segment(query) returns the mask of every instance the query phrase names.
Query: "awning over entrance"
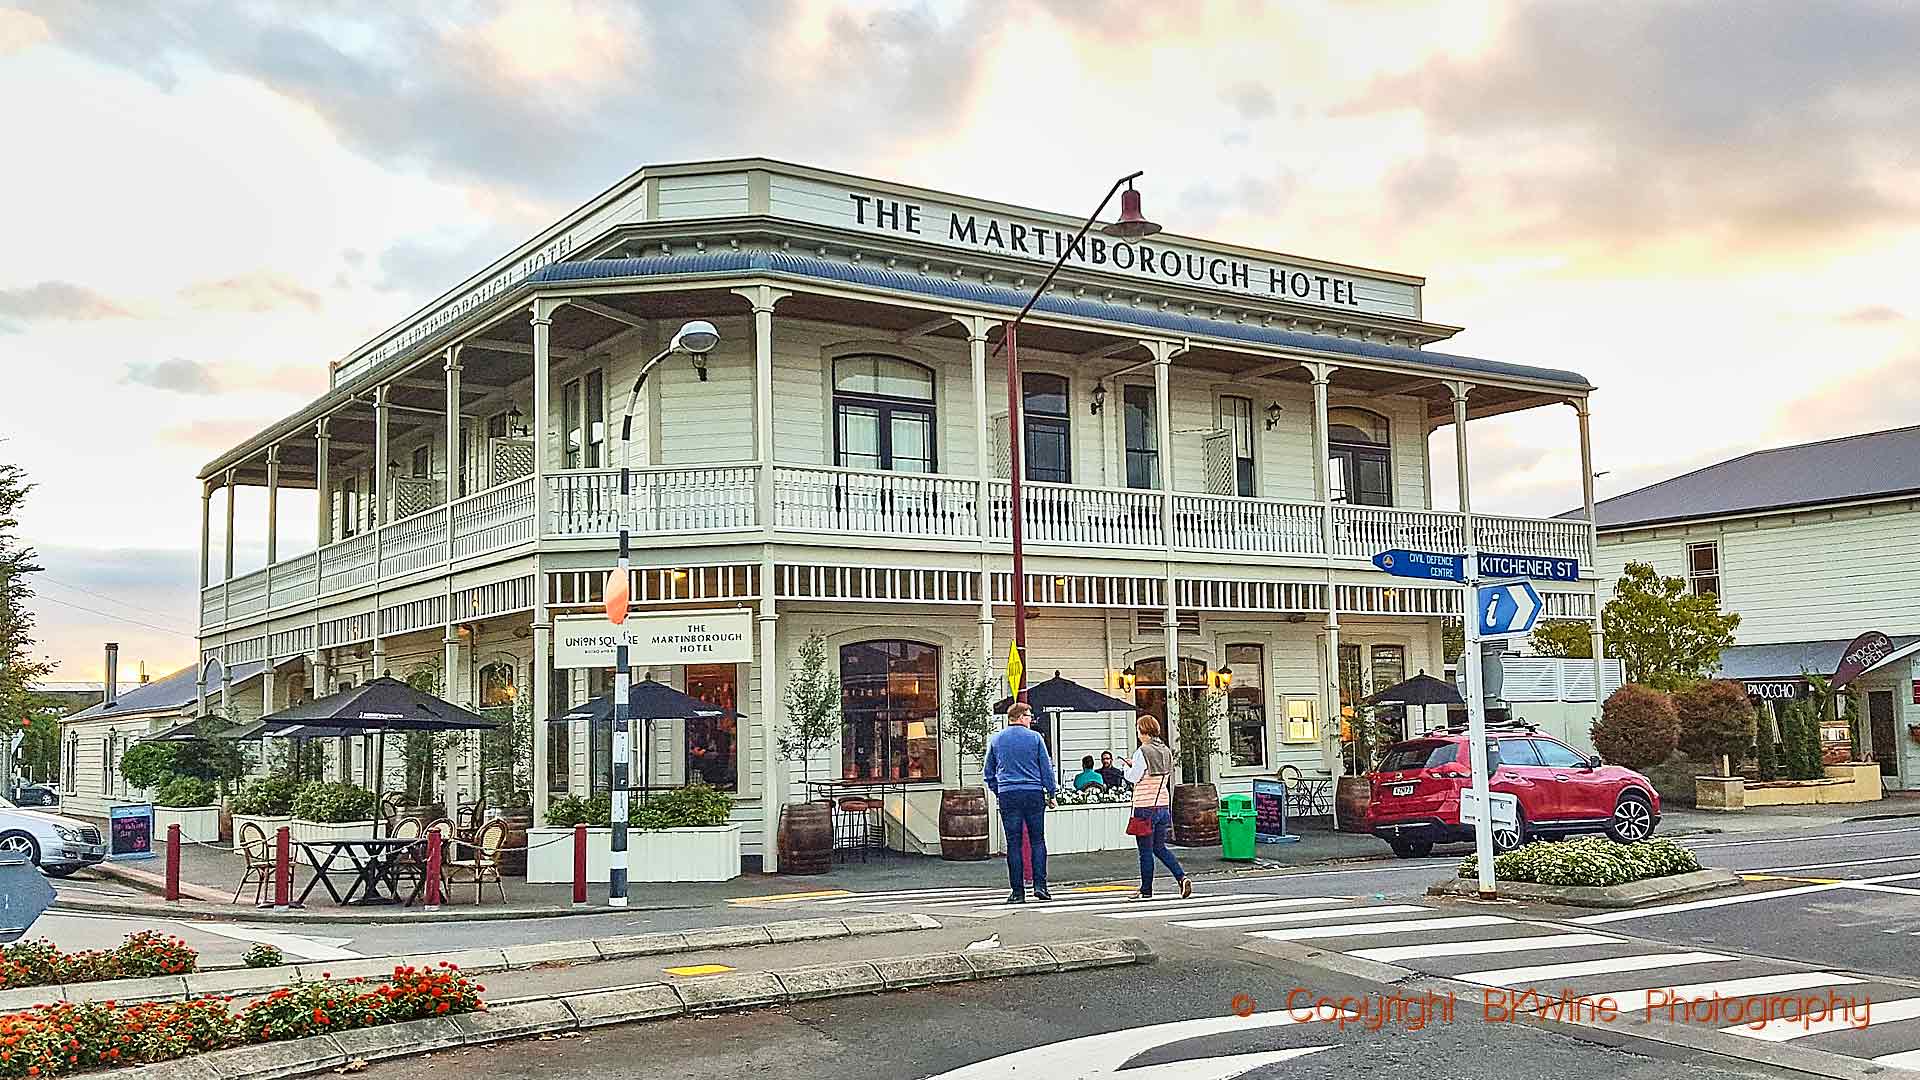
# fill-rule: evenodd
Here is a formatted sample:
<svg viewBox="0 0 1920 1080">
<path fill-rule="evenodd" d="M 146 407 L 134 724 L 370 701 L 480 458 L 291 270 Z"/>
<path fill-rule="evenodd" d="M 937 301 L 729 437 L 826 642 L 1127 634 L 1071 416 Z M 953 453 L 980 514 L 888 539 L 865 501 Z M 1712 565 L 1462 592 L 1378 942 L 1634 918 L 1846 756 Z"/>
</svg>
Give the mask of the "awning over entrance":
<svg viewBox="0 0 1920 1080">
<path fill-rule="evenodd" d="M 1790 699 L 1804 696 L 1806 691 L 1805 674 L 1831 675 L 1839 666 L 1852 639 L 1735 646 L 1722 651 L 1718 677 L 1743 682 L 1751 695 L 1766 698 Z M 1868 670 L 1892 663 L 1920 651 L 1920 635 L 1890 637 L 1894 650 Z"/>
</svg>

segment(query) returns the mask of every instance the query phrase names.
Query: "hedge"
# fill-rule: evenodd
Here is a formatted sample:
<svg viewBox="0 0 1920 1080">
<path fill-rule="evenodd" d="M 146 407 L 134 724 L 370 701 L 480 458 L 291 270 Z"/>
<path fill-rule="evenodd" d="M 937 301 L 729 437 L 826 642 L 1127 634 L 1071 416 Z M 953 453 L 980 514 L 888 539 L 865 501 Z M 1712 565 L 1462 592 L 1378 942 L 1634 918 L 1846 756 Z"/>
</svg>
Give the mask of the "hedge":
<svg viewBox="0 0 1920 1080">
<path fill-rule="evenodd" d="M 1675 750 L 1679 734 L 1679 718 L 1671 698 L 1661 690 L 1628 682 L 1619 688 L 1603 702 L 1601 718 L 1591 728 L 1592 741 L 1596 750 L 1609 762 L 1640 770 L 1659 764 Z"/>
<path fill-rule="evenodd" d="M 1670 839 L 1658 838 L 1625 845 L 1604 837 L 1594 836 L 1562 841 L 1533 842 L 1496 857 L 1494 867 L 1497 880 L 1567 886 L 1612 886 L 1643 879 L 1687 873 L 1701 869 L 1693 853 Z M 1477 876 L 1477 857 L 1469 856 L 1460 865 L 1458 876 L 1468 878 Z"/>
<path fill-rule="evenodd" d="M 357 822 L 372 819 L 376 808 L 373 792 L 355 785 L 342 783 L 310 782 L 299 789 L 292 802 L 293 816 L 304 821 L 327 823 Z"/>
<path fill-rule="evenodd" d="M 149 930 L 130 934 L 120 946 L 110 950 L 63 951 L 42 938 L 0 946 L 0 989 L 194 973 L 198 954 L 180 939 Z"/>
</svg>

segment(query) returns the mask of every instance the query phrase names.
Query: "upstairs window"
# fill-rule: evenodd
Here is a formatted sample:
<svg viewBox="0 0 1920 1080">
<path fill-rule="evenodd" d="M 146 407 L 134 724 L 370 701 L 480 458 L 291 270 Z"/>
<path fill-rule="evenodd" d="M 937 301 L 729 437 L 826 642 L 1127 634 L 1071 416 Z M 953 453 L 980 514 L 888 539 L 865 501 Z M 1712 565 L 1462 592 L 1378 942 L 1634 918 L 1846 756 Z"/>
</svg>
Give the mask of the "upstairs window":
<svg viewBox="0 0 1920 1080">
<path fill-rule="evenodd" d="M 833 365 L 834 387 L 833 403 L 835 464 L 842 467 L 889 471 L 928 473 L 936 471 L 934 377 L 931 368 L 901 358 L 869 354 L 838 358 Z"/>
<path fill-rule="evenodd" d="M 1688 584 L 1692 594 L 1698 596 L 1709 595 L 1717 598 L 1720 594 L 1720 555 L 1718 541 L 1687 544 L 1686 549 Z"/>
<path fill-rule="evenodd" d="M 1069 384 L 1065 377 L 1043 372 L 1029 372 L 1022 375 L 1025 479 L 1040 482 L 1066 484 L 1071 483 L 1071 464 Z"/>
<path fill-rule="evenodd" d="M 1328 410 L 1328 484 L 1331 501 L 1363 505 L 1392 506 L 1390 425 L 1384 416 L 1364 409 L 1339 408 Z"/>
<path fill-rule="evenodd" d="M 1126 483 L 1129 488 L 1154 489 L 1159 488 L 1158 463 L 1158 435 L 1154 409 L 1154 389 L 1150 385 L 1128 384 L 1123 387 L 1123 427 Z"/>
<path fill-rule="evenodd" d="M 1254 463 L 1255 459 L 1253 401 L 1245 396 L 1224 396 L 1220 399 L 1221 409 L 1221 425 L 1230 434 L 1233 458 L 1235 493 L 1243 498 L 1255 495 Z"/>
</svg>

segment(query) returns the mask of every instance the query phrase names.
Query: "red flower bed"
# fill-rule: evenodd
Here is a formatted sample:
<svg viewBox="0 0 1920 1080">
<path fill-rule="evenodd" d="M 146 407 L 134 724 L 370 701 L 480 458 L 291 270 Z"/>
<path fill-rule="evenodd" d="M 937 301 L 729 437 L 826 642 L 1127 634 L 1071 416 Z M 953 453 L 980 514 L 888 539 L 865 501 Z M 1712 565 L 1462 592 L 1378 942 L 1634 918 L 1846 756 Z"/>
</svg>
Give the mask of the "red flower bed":
<svg viewBox="0 0 1920 1080">
<path fill-rule="evenodd" d="M 228 997 L 116 1007 L 112 1002 L 47 1004 L 27 1011 L 0 1014 L 0 1077 L 39 1078 L 119 1065 L 162 1061 L 241 1044 L 275 1041 L 483 1009 L 482 988 L 450 966 L 431 969 L 396 967 L 392 982 L 375 985 L 362 980 L 326 981 L 275 991 L 235 1012 Z"/>
<path fill-rule="evenodd" d="M 191 973 L 196 969 L 197 952 L 180 940 L 151 930 L 132 934 L 116 949 L 64 952 L 45 940 L 23 941 L 0 947 L 0 989 Z"/>
</svg>

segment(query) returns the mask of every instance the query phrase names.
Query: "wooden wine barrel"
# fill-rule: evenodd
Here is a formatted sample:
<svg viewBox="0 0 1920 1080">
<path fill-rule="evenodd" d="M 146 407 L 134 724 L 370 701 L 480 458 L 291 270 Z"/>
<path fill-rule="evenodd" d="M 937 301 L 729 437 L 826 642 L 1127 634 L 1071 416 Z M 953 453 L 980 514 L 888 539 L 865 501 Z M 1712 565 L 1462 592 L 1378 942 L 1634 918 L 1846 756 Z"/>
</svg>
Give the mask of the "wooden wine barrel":
<svg viewBox="0 0 1920 1080">
<path fill-rule="evenodd" d="M 1185 846 L 1219 845 L 1217 788 L 1211 783 L 1178 784 L 1172 791 L 1173 842 Z"/>
<path fill-rule="evenodd" d="M 778 826 L 779 873 L 794 875 L 827 873 L 831 865 L 833 836 L 832 823 L 832 804 L 825 802 L 789 804 L 782 810 Z"/>
<path fill-rule="evenodd" d="M 1336 780 L 1335 799 L 1335 826 L 1337 831 L 1348 832 L 1366 832 L 1365 819 L 1371 795 L 1371 782 L 1367 776 L 1341 776 Z"/>
<path fill-rule="evenodd" d="M 985 791 L 979 787 L 943 791 L 939 820 L 942 858 L 951 861 L 974 861 L 986 859 L 989 855 L 988 817 Z"/>
<path fill-rule="evenodd" d="M 527 852 L 528 832 L 533 820 L 532 809 L 528 807 L 514 807 L 497 811 L 495 819 L 504 822 L 508 828 L 504 847 L 499 857 L 501 873 L 506 876 L 524 877 L 527 869 Z"/>
</svg>

